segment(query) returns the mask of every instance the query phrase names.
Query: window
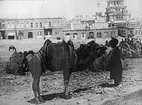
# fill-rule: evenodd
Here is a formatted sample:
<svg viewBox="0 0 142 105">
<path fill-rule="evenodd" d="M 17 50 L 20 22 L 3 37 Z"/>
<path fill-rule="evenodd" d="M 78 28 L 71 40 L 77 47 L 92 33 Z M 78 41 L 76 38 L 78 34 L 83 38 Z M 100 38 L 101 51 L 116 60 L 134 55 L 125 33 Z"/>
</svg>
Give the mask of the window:
<svg viewBox="0 0 142 105">
<path fill-rule="evenodd" d="M 38 27 L 38 23 L 36 23 L 36 27 Z"/>
<path fill-rule="evenodd" d="M 73 38 L 75 38 L 75 35 L 73 35 Z"/>
<path fill-rule="evenodd" d="M 97 32 L 97 38 L 102 38 L 101 32 Z"/>
<path fill-rule="evenodd" d="M 2 24 L 2 29 L 6 28 L 5 27 L 5 24 Z"/>
<path fill-rule="evenodd" d="M 31 28 L 33 28 L 33 23 L 31 23 Z"/>
<path fill-rule="evenodd" d="M 55 35 L 59 35 L 59 31 L 55 31 Z"/>
<path fill-rule="evenodd" d="M 70 36 L 70 33 L 68 33 L 64 35 L 69 36 Z"/>
<path fill-rule="evenodd" d="M 42 36 L 42 32 L 40 30 L 38 33 L 37 31 L 37 36 Z"/>
<path fill-rule="evenodd" d="M 119 1 L 117 1 L 117 5 L 119 5 Z"/>
<path fill-rule="evenodd" d="M 42 36 L 42 32 L 40 30 L 39 35 L 40 36 Z"/>
<path fill-rule="evenodd" d="M 104 36 L 105 38 L 109 38 L 109 35 L 107 31 L 105 33 L 104 31 Z"/>
<path fill-rule="evenodd" d="M 116 2 L 114 0 L 114 5 L 116 5 Z"/>
<path fill-rule="evenodd" d="M 73 38 L 76 39 L 78 34 L 77 33 L 73 33 Z"/>
<path fill-rule="evenodd" d="M 58 26 L 60 26 L 60 21 L 58 21 Z"/>
<path fill-rule="evenodd" d="M 51 22 L 49 22 L 49 27 L 51 27 Z"/>
<path fill-rule="evenodd" d="M 111 31 L 111 36 L 116 36 L 116 32 L 115 31 Z"/>
<path fill-rule="evenodd" d="M 137 30 L 135 30 L 135 34 L 137 34 Z"/>
<path fill-rule="evenodd" d="M 39 36 L 39 32 L 37 32 L 37 36 Z"/>
<path fill-rule="evenodd" d="M 42 22 L 40 22 L 40 27 L 42 27 Z"/>
<path fill-rule="evenodd" d="M 85 35 L 86 34 L 82 33 L 82 37 L 85 37 Z"/>
<path fill-rule="evenodd" d="M 134 34 L 133 33 L 133 31 L 130 31 L 130 35 Z"/>
</svg>

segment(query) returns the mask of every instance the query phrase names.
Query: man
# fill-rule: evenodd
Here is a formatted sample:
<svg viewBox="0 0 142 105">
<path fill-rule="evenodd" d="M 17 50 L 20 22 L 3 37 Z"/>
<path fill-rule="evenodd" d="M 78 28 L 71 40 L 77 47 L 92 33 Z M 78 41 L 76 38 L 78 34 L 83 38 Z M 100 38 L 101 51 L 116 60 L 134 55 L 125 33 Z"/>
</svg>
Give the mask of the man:
<svg viewBox="0 0 142 105">
<path fill-rule="evenodd" d="M 110 79 L 114 79 L 114 83 L 113 86 L 118 86 L 119 84 L 122 80 L 122 67 L 121 56 L 121 52 L 118 46 L 116 45 L 120 42 L 115 38 L 112 38 L 109 43 L 110 49 L 112 49 L 110 53 L 109 58 L 107 69 L 109 72 L 110 70 Z"/>
</svg>

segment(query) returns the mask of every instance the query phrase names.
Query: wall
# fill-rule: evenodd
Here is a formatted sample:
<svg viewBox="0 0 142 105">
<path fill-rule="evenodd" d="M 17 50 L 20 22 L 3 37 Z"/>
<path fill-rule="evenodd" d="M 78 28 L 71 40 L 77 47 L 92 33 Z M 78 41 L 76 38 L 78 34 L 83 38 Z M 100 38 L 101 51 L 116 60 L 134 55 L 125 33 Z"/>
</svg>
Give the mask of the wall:
<svg viewBox="0 0 142 105">
<path fill-rule="evenodd" d="M 41 37 L 44 38 L 44 29 L 53 29 L 52 36 L 59 35 L 60 35 L 61 31 L 64 27 L 66 23 L 66 19 L 64 18 L 35 18 L 37 19 L 31 18 L 33 19 L 7 19 L 3 20 L 6 22 L 4 22 L 5 26 L 3 30 L 4 30 L 6 31 L 5 35 L 6 37 L 9 33 L 9 31 L 15 32 L 16 30 L 19 33 L 19 32 L 24 34 L 19 34 L 18 35 L 20 38 L 20 35 L 23 35 L 22 38 L 29 38 L 28 35 L 29 32 L 33 33 L 33 38 L 36 39 L 40 39 Z"/>
<path fill-rule="evenodd" d="M 111 35 L 113 37 L 117 37 L 118 35 L 118 29 L 114 28 L 103 28 L 101 29 L 92 29 L 88 30 L 90 29 L 86 30 L 85 29 L 83 30 L 63 30 L 64 37 L 70 37 L 68 38 L 72 40 L 75 39 L 82 40 L 82 39 L 86 40 L 84 39 L 89 39 L 89 35 L 90 36 L 92 36 L 93 34 L 94 38 L 90 38 L 91 39 L 102 39 L 111 38 Z M 84 38 L 82 37 L 83 33 L 85 37 Z M 73 37 L 76 35 L 77 35 L 77 37 Z M 107 36 L 106 34 L 107 32 Z"/>
</svg>

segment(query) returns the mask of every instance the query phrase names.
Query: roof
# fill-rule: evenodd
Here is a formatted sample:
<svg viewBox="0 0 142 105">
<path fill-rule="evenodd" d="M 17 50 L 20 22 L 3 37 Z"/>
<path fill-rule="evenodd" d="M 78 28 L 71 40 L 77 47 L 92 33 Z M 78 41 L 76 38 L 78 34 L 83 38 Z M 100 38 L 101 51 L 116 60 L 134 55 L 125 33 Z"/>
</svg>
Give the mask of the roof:
<svg viewBox="0 0 142 105">
<path fill-rule="evenodd" d="M 85 21 L 89 22 L 87 21 L 93 21 L 94 23 L 95 19 L 83 19 L 85 20 L 81 20 L 81 22 L 87 22 Z"/>
<path fill-rule="evenodd" d="M 70 30 L 72 29 L 64 30 L 62 31 L 88 31 L 101 30 L 111 30 L 109 29 L 113 30 L 111 29 L 115 30 L 119 28 L 100 28 L 96 29 L 76 29 Z"/>
<path fill-rule="evenodd" d="M 76 29 L 85 29 L 86 28 L 86 24 L 73 24 L 73 28 Z"/>
<path fill-rule="evenodd" d="M 10 20 L 38 20 L 51 19 L 66 19 L 63 17 L 55 17 L 53 18 L 2 18 L 1 20 L 9 21 Z"/>
<path fill-rule="evenodd" d="M 121 20 L 123 21 L 117 21 L 107 22 L 110 23 L 126 23 L 126 20 Z"/>
</svg>

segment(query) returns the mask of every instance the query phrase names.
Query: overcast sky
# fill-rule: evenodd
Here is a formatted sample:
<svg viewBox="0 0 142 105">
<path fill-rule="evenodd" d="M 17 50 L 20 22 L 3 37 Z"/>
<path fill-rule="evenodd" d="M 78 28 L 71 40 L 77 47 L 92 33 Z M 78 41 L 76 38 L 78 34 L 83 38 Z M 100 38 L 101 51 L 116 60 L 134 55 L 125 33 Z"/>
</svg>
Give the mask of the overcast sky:
<svg viewBox="0 0 142 105">
<path fill-rule="evenodd" d="M 36 18 L 53 17 L 58 17 L 63 16 L 69 19 L 73 18 L 76 15 L 86 15 L 84 14 L 91 15 L 96 13 L 94 12 L 98 12 L 101 11 L 101 12 L 105 11 L 106 5 L 106 0 L 0 0 L 0 18 L 14 18 L 18 17 L 19 18 Z M 132 15 L 134 17 L 140 17 L 140 2 L 138 1 L 142 1 L 142 0 L 125 0 L 125 5 L 128 6 L 128 10 Z M 100 2 L 99 8 L 97 1 L 101 1 Z"/>
</svg>

